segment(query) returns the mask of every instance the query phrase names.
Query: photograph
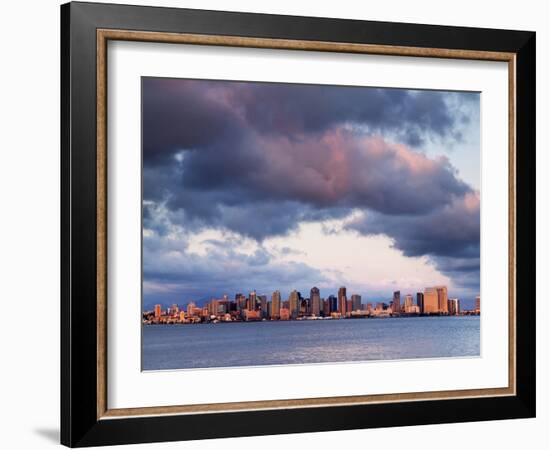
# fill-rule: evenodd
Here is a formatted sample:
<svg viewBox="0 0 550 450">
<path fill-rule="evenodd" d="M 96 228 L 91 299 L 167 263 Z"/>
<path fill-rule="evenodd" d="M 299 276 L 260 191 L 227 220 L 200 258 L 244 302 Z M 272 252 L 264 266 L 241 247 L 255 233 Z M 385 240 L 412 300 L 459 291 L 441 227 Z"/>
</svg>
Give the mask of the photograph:
<svg viewBox="0 0 550 450">
<path fill-rule="evenodd" d="M 35 207 L 55 211 L 59 226 L 59 278 L 47 272 L 43 280 L 58 279 L 60 307 L 56 335 L 59 358 L 14 346 L 18 353 L 44 357 L 58 365 L 50 372 L 58 390 L 41 388 L 39 396 L 59 392 L 59 414 L 44 415 L 59 422 L 59 442 L 70 447 L 81 447 L 222 439 L 226 441 L 306 444 L 318 438 L 326 448 L 351 440 L 386 446 L 390 427 L 392 442 L 407 446 L 427 426 L 444 440 L 453 426 L 461 448 L 500 438 L 500 447 L 518 448 L 537 422 L 537 353 L 536 212 L 537 32 L 540 20 L 518 8 L 511 14 L 452 12 L 415 4 L 416 16 L 384 4 L 386 14 L 363 8 L 296 9 L 296 2 L 261 10 L 256 3 L 232 11 L 179 4 L 172 7 L 72 2 L 61 5 L 52 37 L 60 63 L 56 90 L 38 82 L 32 64 L 16 74 L 42 94 L 60 93 L 60 103 L 50 102 L 30 133 L 27 119 L 10 148 L 21 149 L 22 136 L 39 137 L 42 144 L 7 153 L 23 157 L 25 171 L 8 170 L 28 185 L 31 196 L 26 201 L 13 186 L 5 191 L 33 217 L 23 239 L 13 239 L 16 254 L 10 265 L 27 267 L 28 255 L 20 245 L 31 239 L 54 242 Z M 30 163 L 27 149 L 44 149 L 42 124 L 59 137 L 61 158 L 47 158 L 57 169 Z M 60 210 L 51 207 L 51 195 L 37 203 L 32 167 L 58 181 Z M 42 57 L 48 53 L 32 51 L 47 36 L 42 27 L 29 48 L 14 46 L 18 55 Z M 28 282 L 29 269 L 12 298 L 21 297 L 21 286 L 40 287 L 37 299 L 43 300 L 44 281 Z M 24 89 L 10 89 L 26 117 L 32 110 L 20 97 Z M 36 314 L 24 316 L 50 329 L 52 321 Z M 52 105 L 59 105 L 59 127 L 53 125 Z M 28 373 L 45 362 L 29 357 Z M 36 333 L 28 333 L 32 349 L 37 346 Z M 418 441 L 440 445 L 440 437 Z M 53 268 L 50 251 L 43 267 Z"/>
<path fill-rule="evenodd" d="M 429 90 L 376 86 L 356 86 L 152 77 L 141 79 L 142 208 L 142 244 L 141 369 L 148 371 L 278 365 L 345 363 L 430 358 L 480 358 L 480 160 L 480 92 Z"/>
</svg>

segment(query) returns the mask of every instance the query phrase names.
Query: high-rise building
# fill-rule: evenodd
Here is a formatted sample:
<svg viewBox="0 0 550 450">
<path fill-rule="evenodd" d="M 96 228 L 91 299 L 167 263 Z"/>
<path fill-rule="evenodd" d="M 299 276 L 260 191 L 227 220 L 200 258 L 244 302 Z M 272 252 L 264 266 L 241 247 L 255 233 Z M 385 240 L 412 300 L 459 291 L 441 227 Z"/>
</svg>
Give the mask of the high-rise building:
<svg viewBox="0 0 550 450">
<path fill-rule="evenodd" d="M 445 286 L 436 286 L 437 293 L 438 297 L 438 308 L 440 313 L 444 314 L 448 313 L 448 300 L 447 287 Z"/>
<path fill-rule="evenodd" d="M 330 295 L 327 300 L 329 304 L 329 313 L 336 312 L 338 311 L 338 300 L 336 296 L 332 295 Z"/>
<path fill-rule="evenodd" d="M 423 312 L 426 314 L 435 314 L 439 313 L 438 294 L 436 288 L 428 287 L 424 290 L 423 301 Z"/>
<path fill-rule="evenodd" d="M 208 306 L 208 313 L 211 315 L 216 315 L 218 314 L 219 304 L 218 300 L 214 299 L 213 299 L 208 303 L 207 308 Z"/>
<path fill-rule="evenodd" d="M 235 299 L 237 311 L 241 311 L 247 308 L 248 299 L 241 293 L 237 293 L 239 294 L 236 294 Z"/>
<path fill-rule="evenodd" d="M 189 317 L 193 317 L 195 313 L 196 306 L 195 302 L 189 302 L 187 306 L 187 316 Z"/>
<path fill-rule="evenodd" d="M 321 309 L 321 305 L 320 292 L 318 288 L 317 287 L 313 287 L 310 292 L 310 311 L 311 315 L 318 316 L 320 315 Z"/>
<path fill-rule="evenodd" d="M 290 317 L 294 319 L 298 316 L 301 305 L 299 293 L 295 290 L 294 290 L 290 293 L 289 297 L 289 301 Z"/>
<path fill-rule="evenodd" d="M 300 316 L 304 316 L 310 314 L 310 303 L 308 298 L 304 298 L 300 296 L 299 299 L 300 297 L 299 305 L 300 303 L 299 314 Z"/>
<path fill-rule="evenodd" d="M 267 296 L 265 295 L 262 295 L 258 296 L 258 297 L 260 301 L 260 314 L 261 318 L 266 318 L 267 316 Z"/>
<path fill-rule="evenodd" d="M 277 290 L 272 293 L 271 304 L 271 318 L 274 319 L 279 319 L 280 315 L 281 303 L 281 295 L 279 290 Z"/>
<path fill-rule="evenodd" d="M 361 310 L 361 296 L 357 294 L 353 294 L 351 297 L 352 303 L 352 310 L 355 311 Z"/>
<path fill-rule="evenodd" d="M 322 303 L 323 307 L 322 310 L 323 316 L 327 317 L 330 316 L 330 301 L 327 299 L 322 299 Z"/>
<path fill-rule="evenodd" d="M 480 313 L 480 297 L 478 294 L 475 299 L 475 311 L 478 313 Z"/>
<path fill-rule="evenodd" d="M 154 314 L 155 318 L 160 318 L 160 317 L 162 314 L 161 306 L 160 304 L 156 304 L 154 307 Z"/>
<path fill-rule="evenodd" d="M 400 291 L 395 291 L 393 295 L 392 309 L 392 313 L 396 313 L 399 314 L 401 310 Z"/>
<path fill-rule="evenodd" d="M 412 307 L 414 303 L 413 302 L 413 298 L 411 294 L 407 294 L 405 297 L 404 302 L 404 306 L 405 308 L 410 307 Z"/>
<path fill-rule="evenodd" d="M 346 287 L 340 287 L 338 293 L 338 311 L 341 315 L 345 315 L 346 314 L 347 306 L 347 302 Z"/>
<path fill-rule="evenodd" d="M 256 292 L 254 289 L 249 295 L 248 303 L 247 308 L 250 311 L 254 311 L 256 308 Z"/>
<path fill-rule="evenodd" d="M 424 294 L 421 292 L 416 293 L 417 305 L 419 308 L 420 313 L 423 313 L 424 311 Z"/>
<path fill-rule="evenodd" d="M 460 313 L 460 301 L 458 298 L 448 299 L 448 313 L 451 315 L 459 315 Z"/>
</svg>

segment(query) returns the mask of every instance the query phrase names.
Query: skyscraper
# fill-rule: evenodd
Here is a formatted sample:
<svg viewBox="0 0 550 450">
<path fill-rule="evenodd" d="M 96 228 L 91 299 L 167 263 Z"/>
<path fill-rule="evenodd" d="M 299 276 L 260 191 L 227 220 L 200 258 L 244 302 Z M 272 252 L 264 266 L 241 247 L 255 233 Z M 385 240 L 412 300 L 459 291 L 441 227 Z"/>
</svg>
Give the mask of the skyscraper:
<svg viewBox="0 0 550 450">
<path fill-rule="evenodd" d="M 317 287 L 313 287 L 310 292 L 310 313 L 314 316 L 319 316 L 320 314 L 321 307 L 320 292 L 318 288 Z"/>
<path fill-rule="evenodd" d="M 329 299 L 322 299 L 322 303 L 323 307 L 322 310 L 323 316 L 327 317 L 330 316 L 330 303 Z"/>
<path fill-rule="evenodd" d="M 289 304 L 290 314 L 291 318 L 296 319 L 294 318 L 298 317 L 300 306 L 300 301 L 298 291 L 294 290 L 290 293 L 289 298 Z"/>
<path fill-rule="evenodd" d="M 256 292 L 254 289 L 249 295 L 248 303 L 247 308 L 248 310 L 253 311 L 256 309 Z"/>
<path fill-rule="evenodd" d="M 156 304 L 154 307 L 154 314 L 155 318 L 159 318 L 160 317 L 162 312 L 161 310 L 161 306 L 160 304 Z"/>
<path fill-rule="evenodd" d="M 424 295 L 422 292 L 418 292 L 416 295 L 417 301 L 417 306 L 419 307 L 419 311 L 420 313 L 424 313 Z"/>
<path fill-rule="evenodd" d="M 423 312 L 427 314 L 435 314 L 439 312 L 438 298 L 438 294 L 436 288 L 429 287 L 425 289 L 423 297 Z"/>
<path fill-rule="evenodd" d="M 478 313 L 480 313 L 480 297 L 478 294 L 475 299 L 475 311 Z"/>
<path fill-rule="evenodd" d="M 208 309 L 208 313 L 211 315 L 217 315 L 219 311 L 219 304 L 218 300 L 214 299 L 212 299 L 207 305 Z"/>
<path fill-rule="evenodd" d="M 400 295 L 400 291 L 395 291 L 393 295 L 392 312 L 392 313 L 396 313 L 399 314 L 401 309 Z"/>
<path fill-rule="evenodd" d="M 352 303 L 352 310 L 355 311 L 361 310 L 361 296 L 357 294 L 353 294 L 351 297 Z"/>
<path fill-rule="evenodd" d="M 338 300 L 336 296 L 332 295 L 330 295 L 327 300 L 329 305 L 329 311 L 330 313 L 337 312 L 338 310 Z"/>
<path fill-rule="evenodd" d="M 237 306 L 238 304 L 237 309 L 240 311 L 244 310 L 247 308 L 248 300 L 245 295 L 241 294 L 237 294 L 236 298 Z"/>
<path fill-rule="evenodd" d="M 279 290 L 277 290 L 272 293 L 271 304 L 272 304 L 271 309 L 271 318 L 275 319 L 279 319 L 280 315 L 281 303 L 281 295 Z"/>
<path fill-rule="evenodd" d="M 345 315 L 346 313 L 346 306 L 347 302 L 346 287 L 340 287 L 338 293 L 338 311 L 341 315 Z"/>
<path fill-rule="evenodd" d="M 443 314 L 448 313 L 448 300 L 447 287 L 445 286 L 436 286 L 437 293 L 438 297 L 438 306 L 439 312 Z"/>
<path fill-rule="evenodd" d="M 260 306 L 261 318 L 266 318 L 267 316 L 267 296 L 265 295 L 260 295 L 258 297 L 260 301 Z"/>
<path fill-rule="evenodd" d="M 299 310 L 299 314 L 300 316 L 304 316 L 310 313 L 309 299 L 305 298 L 303 298 L 298 292 L 299 296 L 299 306 L 300 304 Z"/>
<path fill-rule="evenodd" d="M 448 311 L 450 315 L 459 315 L 460 313 L 460 301 L 458 298 L 448 299 Z"/>
</svg>

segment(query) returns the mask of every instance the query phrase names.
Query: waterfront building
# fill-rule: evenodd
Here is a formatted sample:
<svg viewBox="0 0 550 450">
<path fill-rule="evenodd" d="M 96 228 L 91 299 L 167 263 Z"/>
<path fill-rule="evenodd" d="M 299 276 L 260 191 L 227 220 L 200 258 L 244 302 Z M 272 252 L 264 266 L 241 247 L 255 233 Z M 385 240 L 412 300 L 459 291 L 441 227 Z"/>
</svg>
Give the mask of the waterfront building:
<svg viewBox="0 0 550 450">
<path fill-rule="evenodd" d="M 413 298 L 411 294 L 407 294 L 405 297 L 404 302 L 404 306 L 405 310 L 413 306 Z"/>
<path fill-rule="evenodd" d="M 257 321 L 261 320 L 261 311 L 257 310 L 247 310 L 245 311 L 244 320 L 247 321 Z"/>
<path fill-rule="evenodd" d="M 404 312 L 407 314 L 420 314 L 420 310 L 418 306 L 419 305 L 412 304 L 409 306 L 405 306 L 404 308 Z"/>
<path fill-rule="evenodd" d="M 347 308 L 347 300 L 346 287 L 340 287 L 338 293 L 338 312 L 343 316 L 345 316 Z"/>
<path fill-rule="evenodd" d="M 310 306 L 309 299 L 305 298 L 302 298 L 300 295 L 300 300 L 299 302 L 300 306 L 299 311 L 299 315 L 302 316 L 308 315 L 310 312 Z"/>
<path fill-rule="evenodd" d="M 241 311 L 247 308 L 248 299 L 241 293 L 237 293 L 235 297 L 235 301 L 237 305 L 237 311 Z"/>
<path fill-rule="evenodd" d="M 299 293 L 295 290 L 294 290 L 290 293 L 289 300 L 289 306 L 290 314 L 291 318 L 296 319 L 294 318 L 298 317 L 300 306 Z"/>
<path fill-rule="evenodd" d="M 279 290 L 277 290 L 272 293 L 271 302 L 271 310 L 270 317 L 273 319 L 277 319 L 280 317 L 281 301 L 281 295 Z"/>
<path fill-rule="evenodd" d="M 231 301 L 227 300 L 227 296 L 225 296 L 220 300 L 218 300 L 218 313 L 219 315 L 223 315 L 230 312 L 231 308 Z"/>
<path fill-rule="evenodd" d="M 351 297 L 352 303 L 352 310 L 354 311 L 358 311 L 362 309 L 361 306 L 361 295 L 355 294 L 354 293 Z"/>
<path fill-rule="evenodd" d="M 154 307 L 154 314 L 155 318 L 160 318 L 162 314 L 161 306 L 160 304 L 156 304 Z"/>
<path fill-rule="evenodd" d="M 457 298 L 453 298 L 448 300 L 448 313 L 451 315 L 459 315 L 460 313 L 460 300 Z"/>
<path fill-rule="evenodd" d="M 421 292 L 417 292 L 416 297 L 417 301 L 417 305 L 419 308 L 420 313 L 422 313 L 424 312 L 423 307 L 424 309 L 424 294 Z"/>
<path fill-rule="evenodd" d="M 480 297 L 478 294 L 475 299 L 475 308 L 474 308 L 476 313 L 479 314 L 480 312 Z"/>
<path fill-rule="evenodd" d="M 393 294 L 392 309 L 392 313 L 397 314 L 399 314 L 401 310 L 400 291 L 395 291 Z"/>
<path fill-rule="evenodd" d="M 320 316 L 321 308 L 320 290 L 316 287 L 313 287 L 310 292 L 310 314 L 316 316 Z"/>
<path fill-rule="evenodd" d="M 290 310 L 287 308 L 282 308 L 281 307 L 279 316 L 280 320 L 285 321 L 287 321 L 291 319 Z"/>
<path fill-rule="evenodd" d="M 330 295 L 327 300 L 329 304 L 329 313 L 337 312 L 338 310 L 338 300 L 336 296 L 332 295 Z"/>
<path fill-rule="evenodd" d="M 423 297 L 423 313 L 428 314 L 435 314 L 439 313 L 438 297 L 438 293 L 436 288 L 429 287 L 425 289 Z"/>
<path fill-rule="evenodd" d="M 448 298 L 447 287 L 445 286 L 436 286 L 437 293 L 438 297 L 438 308 L 440 313 L 444 314 L 448 313 Z"/>
<path fill-rule="evenodd" d="M 249 295 L 247 309 L 251 311 L 255 311 L 256 309 L 256 292 L 254 289 Z"/>
<path fill-rule="evenodd" d="M 267 318 L 267 296 L 265 295 L 259 295 L 258 298 L 260 302 L 260 314 L 262 318 Z"/>
<path fill-rule="evenodd" d="M 322 307 L 322 312 L 324 317 L 328 317 L 330 314 L 330 301 L 327 299 L 323 299 L 322 301 L 323 309 Z"/>
</svg>

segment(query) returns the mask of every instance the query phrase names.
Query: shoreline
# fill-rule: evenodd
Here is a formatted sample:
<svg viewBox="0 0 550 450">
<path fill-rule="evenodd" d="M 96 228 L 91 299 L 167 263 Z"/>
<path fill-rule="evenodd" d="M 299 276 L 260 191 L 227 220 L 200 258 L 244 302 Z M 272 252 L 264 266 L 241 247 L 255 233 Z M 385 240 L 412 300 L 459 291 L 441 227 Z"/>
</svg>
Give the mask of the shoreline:
<svg viewBox="0 0 550 450">
<path fill-rule="evenodd" d="M 415 318 L 439 318 L 480 317 L 480 313 L 469 313 L 467 314 L 457 314 L 453 315 L 445 314 L 418 314 L 384 315 L 378 316 L 374 315 L 370 316 L 368 315 L 352 317 L 307 317 L 295 319 L 283 320 L 264 319 L 254 320 L 232 320 L 214 319 L 190 321 L 182 321 L 174 319 L 163 321 L 142 321 L 142 326 L 156 326 L 179 325 L 213 325 L 239 323 L 275 323 L 279 322 L 286 323 L 290 322 L 335 321 L 349 320 L 392 319 Z"/>
</svg>

